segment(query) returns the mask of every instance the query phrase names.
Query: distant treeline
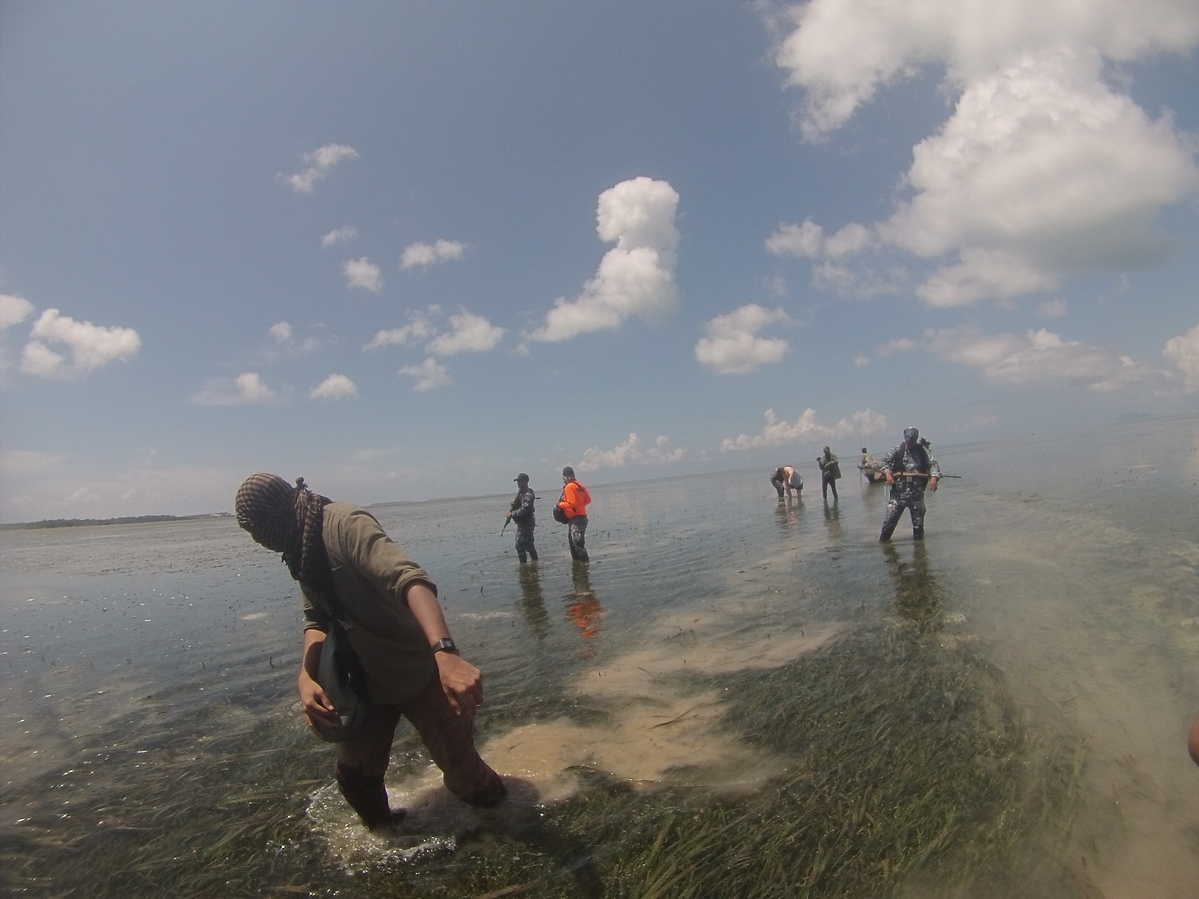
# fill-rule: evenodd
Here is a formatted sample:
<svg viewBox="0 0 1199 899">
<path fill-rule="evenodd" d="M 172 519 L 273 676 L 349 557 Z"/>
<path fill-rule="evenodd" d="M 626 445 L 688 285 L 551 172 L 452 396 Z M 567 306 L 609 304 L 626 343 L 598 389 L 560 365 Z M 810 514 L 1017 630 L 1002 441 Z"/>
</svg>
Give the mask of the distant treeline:
<svg viewBox="0 0 1199 899">
<path fill-rule="evenodd" d="M 161 515 L 148 515 L 101 519 L 59 519 L 20 523 L 0 524 L 0 530 L 35 529 L 94 526 L 148 523 L 227 518 L 233 515 L 228 512 L 183 516 Z"/>
</svg>

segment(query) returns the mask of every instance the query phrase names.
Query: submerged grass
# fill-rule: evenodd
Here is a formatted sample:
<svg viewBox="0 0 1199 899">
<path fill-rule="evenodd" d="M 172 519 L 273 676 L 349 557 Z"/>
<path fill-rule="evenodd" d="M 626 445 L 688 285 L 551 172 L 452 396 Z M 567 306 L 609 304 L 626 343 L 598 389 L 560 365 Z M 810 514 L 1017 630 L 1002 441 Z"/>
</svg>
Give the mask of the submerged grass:
<svg viewBox="0 0 1199 899">
<path fill-rule="evenodd" d="M 692 897 L 1083 896 L 1086 889 L 1060 860 L 1078 792 L 1081 747 L 1035 738 L 1019 717 L 998 672 L 960 650 L 948 650 L 916 630 L 860 632 L 825 652 L 776 670 L 718 678 L 733 699 L 727 724 L 749 741 L 793 758 L 788 774 L 752 796 L 729 798 L 666 790 L 647 796 L 613 786 L 594 790 L 555 813 L 555 827 L 592 850 L 577 866 L 572 893 L 560 882 L 563 865 L 521 887 L 520 895 L 553 896 Z M 470 872 L 479 895 L 501 895 L 486 863 Z"/>
<path fill-rule="evenodd" d="M 64 801 L 54 814 L 35 815 L 0 835 L 4 890 L 8 895 L 67 896 L 433 895 L 451 897 L 818 897 L 1080 895 L 1064 867 L 1054 868 L 1053 846 L 1069 829 L 1081 758 L 1067 745 L 1034 738 L 1017 713 L 996 670 L 921 630 L 879 625 L 785 667 L 676 684 L 678 690 L 724 687 L 731 701 L 725 725 L 752 743 L 790 760 L 786 774 L 752 795 L 731 797 L 681 789 L 640 792 L 595 772 L 583 772 L 586 788 L 564 804 L 532 812 L 519 826 L 480 828 L 458 838 L 458 851 L 401 863 L 387 859 L 351 875 L 335 863 L 304 817 L 307 793 L 328 781 L 329 751 L 278 718 L 254 721 L 233 732 L 217 727 L 211 711 L 116 748 L 98 749 L 42 790 L 58 791 Z"/>
</svg>

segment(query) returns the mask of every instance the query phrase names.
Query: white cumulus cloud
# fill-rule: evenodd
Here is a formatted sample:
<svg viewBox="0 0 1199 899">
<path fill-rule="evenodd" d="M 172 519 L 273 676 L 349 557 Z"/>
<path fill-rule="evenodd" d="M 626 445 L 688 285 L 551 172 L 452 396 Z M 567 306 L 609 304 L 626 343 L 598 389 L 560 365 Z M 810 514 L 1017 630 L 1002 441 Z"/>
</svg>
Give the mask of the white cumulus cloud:
<svg viewBox="0 0 1199 899">
<path fill-rule="evenodd" d="M 23 322 L 32 314 L 35 308 L 31 302 L 20 296 L 0 294 L 0 332 Z"/>
<path fill-rule="evenodd" d="M 822 254 L 824 241 L 823 228 L 809 218 L 800 225 L 789 223 L 782 223 L 779 227 L 765 242 L 767 250 L 776 255 L 815 258 Z"/>
<path fill-rule="evenodd" d="M 801 443 L 812 443 L 836 440 L 859 435 L 863 437 L 888 431 L 888 425 L 884 415 L 875 413 L 869 409 L 857 411 L 848 418 L 843 418 L 833 425 L 825 425 L 817 422 L 815 409 L 809 408 L 793 423 L 779 419 L 773 409 L 769 409 L 764 413 L 765 425 L 762 431 L 752 435 L 743 433 L 734 438 L 725 438 L 721 444 L 722 451 L 731 452 L 752 449 L 777 447 Z"/>
<path fill-rule="evenodd" d="M 804 134 L 822 138 L 838 128 L 886 82 L 932 65 L 945 71 L 945 87 L 958 100 L 940 130 L 917 144 L 903 186 L 908 192 L 889 219 L 869 226 L 855 222 L 828 238 L 818 224 L 784 225 L 766 241 L 771 253 L 823 260 L 814 273 L 817 284 L 844 294 L 880 294 L 901 288 L 905 279 L 863 273 L 866 262 L 846 260 L 865 250 L 909 253 L 935 266 L 915 291 L 930 306 L 947 307 L 1050 290 L 1064 277 L 1080 272 L 1122 271 L 1159 265 L 1177 251 L 1178 241 L 1156 226 L 1163 209 L 1193 199 L 1199 191 L 1194 141 L 1177 129 L 1168 111 L 1152 117 L 1128 93 L 1105 82 L 1107 63 L 1137 60 L 1162 51 L 1187 52 L 1199 44 L 1199 6 L 1191 0 L 1149 0 L 1142 6 L 1119 0 L 1013 0 L 1000 4 L 970 0 L 813 0 L 776 20 L 785 35 L 775 56 L 791 84 L 805 91 Z"/>
<path fill-rule="evenodd" d="M 928 329 L 919 341 L 902 340 L 893 342 L 881 350 L 884 355 L 898 351 L 921 351 L 974 370 L 986 384 L 1017 385 L 1039 382 L 1063 382 L 1106 392 L 1137 383 L 1166 380 L 1164 371 L 1108 350 L 1075 341 L 1064 340 L 1057 334 L 1046 329 L 1030 330 L 1023 335 L 1007 333 L 987 334 L 976 328 Z"/>
<path fill-rule="evenodd" d="M 803 90 L 805 98 L 802 126 L 806 137 L 817 139 L 842 126 L 860 106 L 872 100 L 879 88 L 896 78 L 911 76 L 927 63 L 943 66 L 949 82 L 958 85 L 977 79 L 1010 62 L 1015 53 L 1048 51 L 1063 46 L 1090 46 L 1112 61 L 1131 61 L 1160 50 L 1185 53 L 1199 41 L 1199 9 L 1192 0 L 1145 0 L 1136 4 L 1121 0 L 1005 0 L 1001 4 L 988 0 L 812 0 L 804 5 L 789 7 L 776 23 L 782 36 L 774 56 L 789 85 Z"/>
<path fill-rule="evenodd" d="M 409 312 L 409 324 L 396 328 L 380 330 L 364 347 L 364 351 L 397 345 L 405 345 L 431 339 L 437 335 L 439 330 L 432 318 L 441 314 L 440 306 L 432 305 L 425 312 Z"/>
<path fill-rule="evenodd" d="M 16 295 L 0 294 L 0 390 L 5 386 L 8 372 L 11 366 L 8 344 L 4 337 L 7 330 L 25 321 L 35 310 L 33 304 L 24 298 Z"/>
<path fill-rule="evenodd" d="M 493 349 L 503 337 L 506 329 L 493 325 L 484 317 L 463 310 L 449 317 L 450 331 L 440 334 L 429 343 L 426 348 L 429 353 L 439 356 L 448 356 L 463 352 L 484 352 Z"/>
<path fill-rule="evenodd" d="M 41 377 L 64 379 L 82 376 L 116 361 L 126 361 L 136 355 L 142 343 L 137 332 L 132 328 L 97 326 L 89 322 L 80 322 L 62 314 L 56 309 L 48 309 L 42 313 L 32 328 L 30 341 L 25 346 L 21 366 L 23 372 Z M 56 351 L 55 346 L 62 346 L 63 352 Z"/>
<path fill-rule="evenodd" d="M 1168 340 L 1163 350 L 1163 354 L 1176 365 L 1183 377 L 1188 390 L 1199 390 L 1199 324 L 1184 334 L 1172 338 Z"/>
<path fill-rule="evenodd" d="M 336 245 L 353 241 L 357 236 L 358 233 L 355 227 L 347 225 L 338 228 L 328 232 L 321 237 L 321 247 L 325 248 Z"/>
<path fill-rule="evenodd" d="M 287 321 L 280 321 L 270 327 L 267 332 L 275 345 L 290 355 L 298 355 L 311 352 L 319 346 L 319 341 L 313 337 L 309 337 L 301 342 L 296 340 L 292 326 Z"/>
<path fill-rule="evenodd" d="M 743 306 L 728 314 L 717 316 L 706 324 L 707 336 L 698 341 L 694 351 L 697 361 L 720 374 L 749 374 L 763 365 L 782 361 L 789 348 L 789 342 L 781 338 L 762 338 L 757 333 L 769 325 L 791 322 L 789 315 L 781 308 L 771 310 L 754 303 Z"/>
<path fill-rule="evenodd" d="M 439 363 L 434 358 L 428 358 L 418 365 L 406 365 L 399 369 L 399 374 L 413 378 L 415 382 L 413 392 L 424 392 L 454 383 L 447 367 Z"/>
<path fill-rule="evenodd" d="M 359 154 L 350 146 L 338 144 L 326 144 L 316 150 L 303 154 L 301 160 L 305 167 L 301 172 L 285 177 L 285 181 L 297 192 L 308 194 L 314 193 L 316 183 L 325 178 L 330 171 L 343 161 L 357 159 Z"/>
<path fill-rule="evenodd" d="M 463 242 L 440 239 L 432 243 L 418 242 L 410 245 L 404 249 L 401 258 L 401 268 L 406 269 L 418 266 L 425 267 L 462 258 L 466 248 Z"/>
<path fill-rule="evenodd" d="M 668 448 L 669 438 L 660 435 L 649 447 L 643 447 L 637 433 L 630 433 L 625 442 L 609 450 L 602 450 L 597 447 L 586 449 L 578 466 L 581 471 L 593 471 L 605 468 L 617 468 L 640 465 L 667 464 L 676 462 L 685 457 L 686 448 Z"/>
<path fill-rule="evenodd" d="M 638 177 L 618 184 L 600 194 L 597 211 L 597 232 L 603 241 L 617 243 L 602 259 L 595 277 L 586 283 L 581 294 L 574 301 L 560 297 L 546 315 L 544 324 L 529 335 L 532 340 L 551 342 L 566 340 L 591 331 L 617 328 L 631 316 L 651 321 L 659 319 L 675 309 L 678 301 L 674 273 L 679 236 L 675 222 L 679 195 L 667 182 Z"/>
<path fill-rule="evenodd" d="M 340 399 L 354 397 L 358 394 L 357 387 L 351 379 L 341 374 L 334 373 L 330 375 L 309 392 L 309 398 L 314 400 L 319 399 Z"/>
<path fill-rule="evenodd" d="M 366 351 L 391 346 L 400 346 L 424 343 L 426 352 L 434 356 L 449 356 L 464 352 L 485 352 L 495 348 L 506 332 L 504 328 L 493 324 L 486 318 L 464 309 L 448 317 L 448 329 L 441 324 L 445 314 L 438 305 L 434 304 L 422 311 L 409 311 L 409 324 L 397 328 L 380 330 L 364 347 Z"/>
<path fill-rule="evenodd" d="M 268 387 L 257 372 L 244 372 L 231 379 L 215 379 L 190 398 L 190 402 L 196 405 L 213 406 L 253 405 L 258 404 L 267 405 L 281 403 L 283 399 L 278 392 Z"/>
<path fill-rule="evenodd" d="M 346 261 L 343 266 L 343 273 L 347 280 L 347 286 L 353 288 L 360 288 L 376 293 L 380 292 L 383 286 L 383 280 L 381 270 L 379 266 L 369 261 L 367 257 L 363 256 L 358 259 Z"/>
</svg>

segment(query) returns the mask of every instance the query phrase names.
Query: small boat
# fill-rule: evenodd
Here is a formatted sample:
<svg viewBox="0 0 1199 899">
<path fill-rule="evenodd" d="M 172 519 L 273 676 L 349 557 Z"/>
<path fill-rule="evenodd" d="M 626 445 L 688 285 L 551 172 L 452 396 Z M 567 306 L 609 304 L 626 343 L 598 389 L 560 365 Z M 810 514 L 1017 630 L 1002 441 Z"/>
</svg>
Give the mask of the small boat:
<svg viewBox="0 0 1199 899">
<path fill-rule="evenodd" d="M 881 464 L 877 463 L 866 465 L 859 464 L 858 469 L 865 477 L 868 483 L 873 484 L 885 483 L 886 479 L 883 473 Z"/>
</svg>

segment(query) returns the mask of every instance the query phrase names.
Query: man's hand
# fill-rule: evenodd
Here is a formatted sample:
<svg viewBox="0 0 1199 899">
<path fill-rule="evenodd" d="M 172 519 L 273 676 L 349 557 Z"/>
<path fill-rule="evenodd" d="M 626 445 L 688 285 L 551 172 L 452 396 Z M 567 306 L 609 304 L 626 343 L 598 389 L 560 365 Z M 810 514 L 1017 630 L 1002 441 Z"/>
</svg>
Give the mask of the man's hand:
<svg viewBox="0 0 1199 899">
<path fill-rule="evenodd" d="M 333 704 L 318 682 L 308 675 L 307 671 L 301 671 L 298 684 L 302 706 L 309 724 L 317 732 L 332 730 L 340 727 L 340 719 Z"/>
<path fill-rule="evenodd" d="M 448 652 L 438 652 L 434 656 L 437 664 L 439 677 L 444 692 L 451 706 L 457 714 L 464 714 L 473 719 L 478 707 L 483 701 L 482 673 L 474 666 L 456 654 Z"/>
<path fill-rule="evenodd" d="M 937 490 L 938 478 L 934 476 L 930 478 L 929 483 L 929 487 L 934 493 Z"/>
</svg>

